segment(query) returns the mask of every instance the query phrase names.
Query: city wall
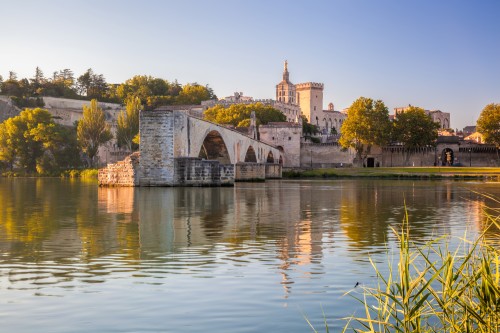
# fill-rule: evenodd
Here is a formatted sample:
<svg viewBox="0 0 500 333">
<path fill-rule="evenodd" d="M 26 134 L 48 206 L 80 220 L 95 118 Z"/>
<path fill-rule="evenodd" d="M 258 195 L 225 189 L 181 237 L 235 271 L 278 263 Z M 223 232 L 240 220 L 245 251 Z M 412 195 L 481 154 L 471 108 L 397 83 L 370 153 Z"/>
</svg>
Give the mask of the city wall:
<svg viewBox="0 0 500 333">
<path fill-rule="evenodd" d="M 302 143 L 300 149 L 300 168 L 324 168 L 347 167 L 351 166 L 355 157 L 355 153 L 350 149 L 344 151 L 338 143 Z"/>
</svg>

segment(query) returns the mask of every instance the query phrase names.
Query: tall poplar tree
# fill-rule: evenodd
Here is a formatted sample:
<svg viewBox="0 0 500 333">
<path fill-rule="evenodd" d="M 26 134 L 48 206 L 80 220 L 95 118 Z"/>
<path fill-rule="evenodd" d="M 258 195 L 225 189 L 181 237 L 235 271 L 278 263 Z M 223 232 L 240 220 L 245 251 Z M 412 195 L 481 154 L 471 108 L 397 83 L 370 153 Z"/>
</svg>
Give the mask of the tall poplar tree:
<svg viewBox="0 0 500 333">
<path fill-rule="evenodd" d="M 83 117 L 78 121 L 77 130 L 77 138 L 83 152 L 86 153 L 90 161 L 90 166 L 94 168 L 95 162 L 95 157 L 97 154 L 100 146 L 111 140 L 113 137 L 109 125 L 106 121 L 104 111 L 99 107 L 96 99 L 92 99 L 89 107 L 85 105 L 83 107 Z"/>
<path fill-rule="evenodd" d="M 126 147 L 129 151 L 136 150 L 139 146 L 133 142 L 134 137 L 138 134 L 139 130 L 139 113 L 142 108 L 141 102 L 140 98 L 131 96 L 126 99 L 126 109 L 121 111 L 118 116 L 117 121 L 117 130 L 116 134 L 117 140 L 118 145 Z"/>
</svg>

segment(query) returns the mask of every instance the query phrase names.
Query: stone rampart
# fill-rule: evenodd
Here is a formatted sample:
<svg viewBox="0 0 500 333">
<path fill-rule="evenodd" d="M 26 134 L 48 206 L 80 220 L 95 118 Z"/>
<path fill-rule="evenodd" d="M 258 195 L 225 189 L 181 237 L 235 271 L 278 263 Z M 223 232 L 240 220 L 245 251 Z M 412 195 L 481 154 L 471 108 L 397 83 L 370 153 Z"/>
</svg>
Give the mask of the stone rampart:
<svg viewBox="0 0 500 333">
<path fill-rule="evenodd" d="M 351 166 L 355 157 L 355 153 L 352 149 L 345 150 L 337 143 L 302 143 L 300 151 L 300 164 L 301 168 L 321 168 L 344 167 Z"/>
<path fill-rule="evenodd" d="M 138 179 L 137 175 L 139 167 L 140 154 L 137 152 L 130 155 L 123 160 L 113 164 L 108 164 L 107 168 L 100 169 L 98 172 L 98 182 L 100 186 L 138 186 Z"/>
<path fill-rule="evenodd" d="M 438 144 L 436 148 L 430 147 L 416 149 L 408 155 L 401 146 L 384 147 L 382 154 L 382 166 L 388 167 L 411 166 L 419 167 L 441 165 L 445 165 L 446 163 L 443 153 L 446 149 L 453 152 L 453 165 L 458 166 L 487 167 L 492 167 L 500 165 L 495 147 L 491 145 L 473 145 L 469 147 L 465 144 L 460 145 L 456 143 L 454 144 Z"/>
<path fill-rule="evenodd" d="M 266 163 L 246 163 L 236 163 L 235 168 L 235 181 L 264 181 L 266 178 Z"/>
<path fill-rule="evenodd" d="M 306 82 L 304 83 L 299 83 L 295 85 L 297 91 L 304 89 L 318 89 L 323 90 L 324 88 L 324 84 L 322 83 L 310 82 Z"/>
</svg>

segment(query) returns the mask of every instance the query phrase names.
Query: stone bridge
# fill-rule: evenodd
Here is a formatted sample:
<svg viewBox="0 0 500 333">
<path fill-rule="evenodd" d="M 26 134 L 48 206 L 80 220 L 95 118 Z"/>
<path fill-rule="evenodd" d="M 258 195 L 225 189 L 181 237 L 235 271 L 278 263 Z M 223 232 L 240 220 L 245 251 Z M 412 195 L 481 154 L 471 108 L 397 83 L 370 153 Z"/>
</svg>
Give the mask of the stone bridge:
<svg viewBox="0 0 500 333">
<path fill-rule="evenodd" d="M 282 153 L 277 148 L 234 130 L 191 116 L 187 112 L 164 109 L 159 109 L 152 111 L 141 111 L 140 116 L 140 157 L 131 159 L 111 165 L 99 172 L 99 185 L 148 186 L 209 186 L 232 185 L 234 181 L 257 180 L 262 180 L 270 178 L 281 178 L 281 162 L 283 158 Z"/>
</svg>

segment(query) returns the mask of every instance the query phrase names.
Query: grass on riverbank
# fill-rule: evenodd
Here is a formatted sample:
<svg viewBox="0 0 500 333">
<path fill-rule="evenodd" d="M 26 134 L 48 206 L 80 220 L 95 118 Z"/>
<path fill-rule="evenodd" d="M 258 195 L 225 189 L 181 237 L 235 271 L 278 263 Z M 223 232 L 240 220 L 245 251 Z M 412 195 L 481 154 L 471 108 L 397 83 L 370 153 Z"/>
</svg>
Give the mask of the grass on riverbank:
<svg viewBox="0 0 500 333">
<path fill-rule="evenodd" d="M 98 169 L 81 169 L 83 170 L 75 169 L 67 170 L 60 173 L 46 174 L 27 174 L 21 171 L 8 171 L 1 173 L 2 177 L 12 178 L 23 177 L 37 177 L 41 178 L 48 177 L 52 177 L 73 178 L 71 179 L 78 178 L 88 180 L 97 180 L 98 174 Z"/>
<path fill-rule="evenodd" d="M 348 293 L 362 304 L 363 314 L 346 318 L 347 324 L 342 331 L 369 332 L 389 332 L 414 333 L 447 332 L 452 333 L 471 332 L 494 333 L 500 332 L 500 250 L 486 242 L 484 235 L 489 228 L 499 228 L 500 218 L 499 209 L 495 208 L 489 211 L 497 215 L 486 214 L 485 229 L 474 242 L 462 237 L 457 248 L 451 251 L 448 245 L 450 238 L 445 236 L 422 245 L 413 243 L 407 213 L 400 230 L 392 229 L 399 242 L 399 259 L 396 266 L 389 258 L 387 274 L 383 274 L 377 265 L 371 260 L 377 279 L 376 287 L 363 287 L 361 296 L 356 296 L 353 291 Z M 329 332 L 328 326 L 325 319 L 325 330 Z M 445 240 L 445 245 L 441 245 L 441 240 Z M 500 203 L 497 199 L 492 198 L 496 203 Z"/>
<path fill-rule="evenodd" d="M 498 167 L 406 167 L 383 167 L 379 168 L 334 168 L 320 169 L 283 171 L 283 178 L 350 178 L 361 177 L 384 178 L 405 178 L 428 179 L 453 178 L 462 179 L 492 178 L 496 178 L 500 179 L 500 168 Z"/>
<path fill-rule="evenodd" d="M 77 178 L 89 180 L 90 179 L 97 179 L 98 175 L 98 169 L 85 169 L 81 170 L 74 169 L 70 170 L 67 170 L 62 173 L 61 172 L 61 177 L 64 178 Z"/>
</svg>

